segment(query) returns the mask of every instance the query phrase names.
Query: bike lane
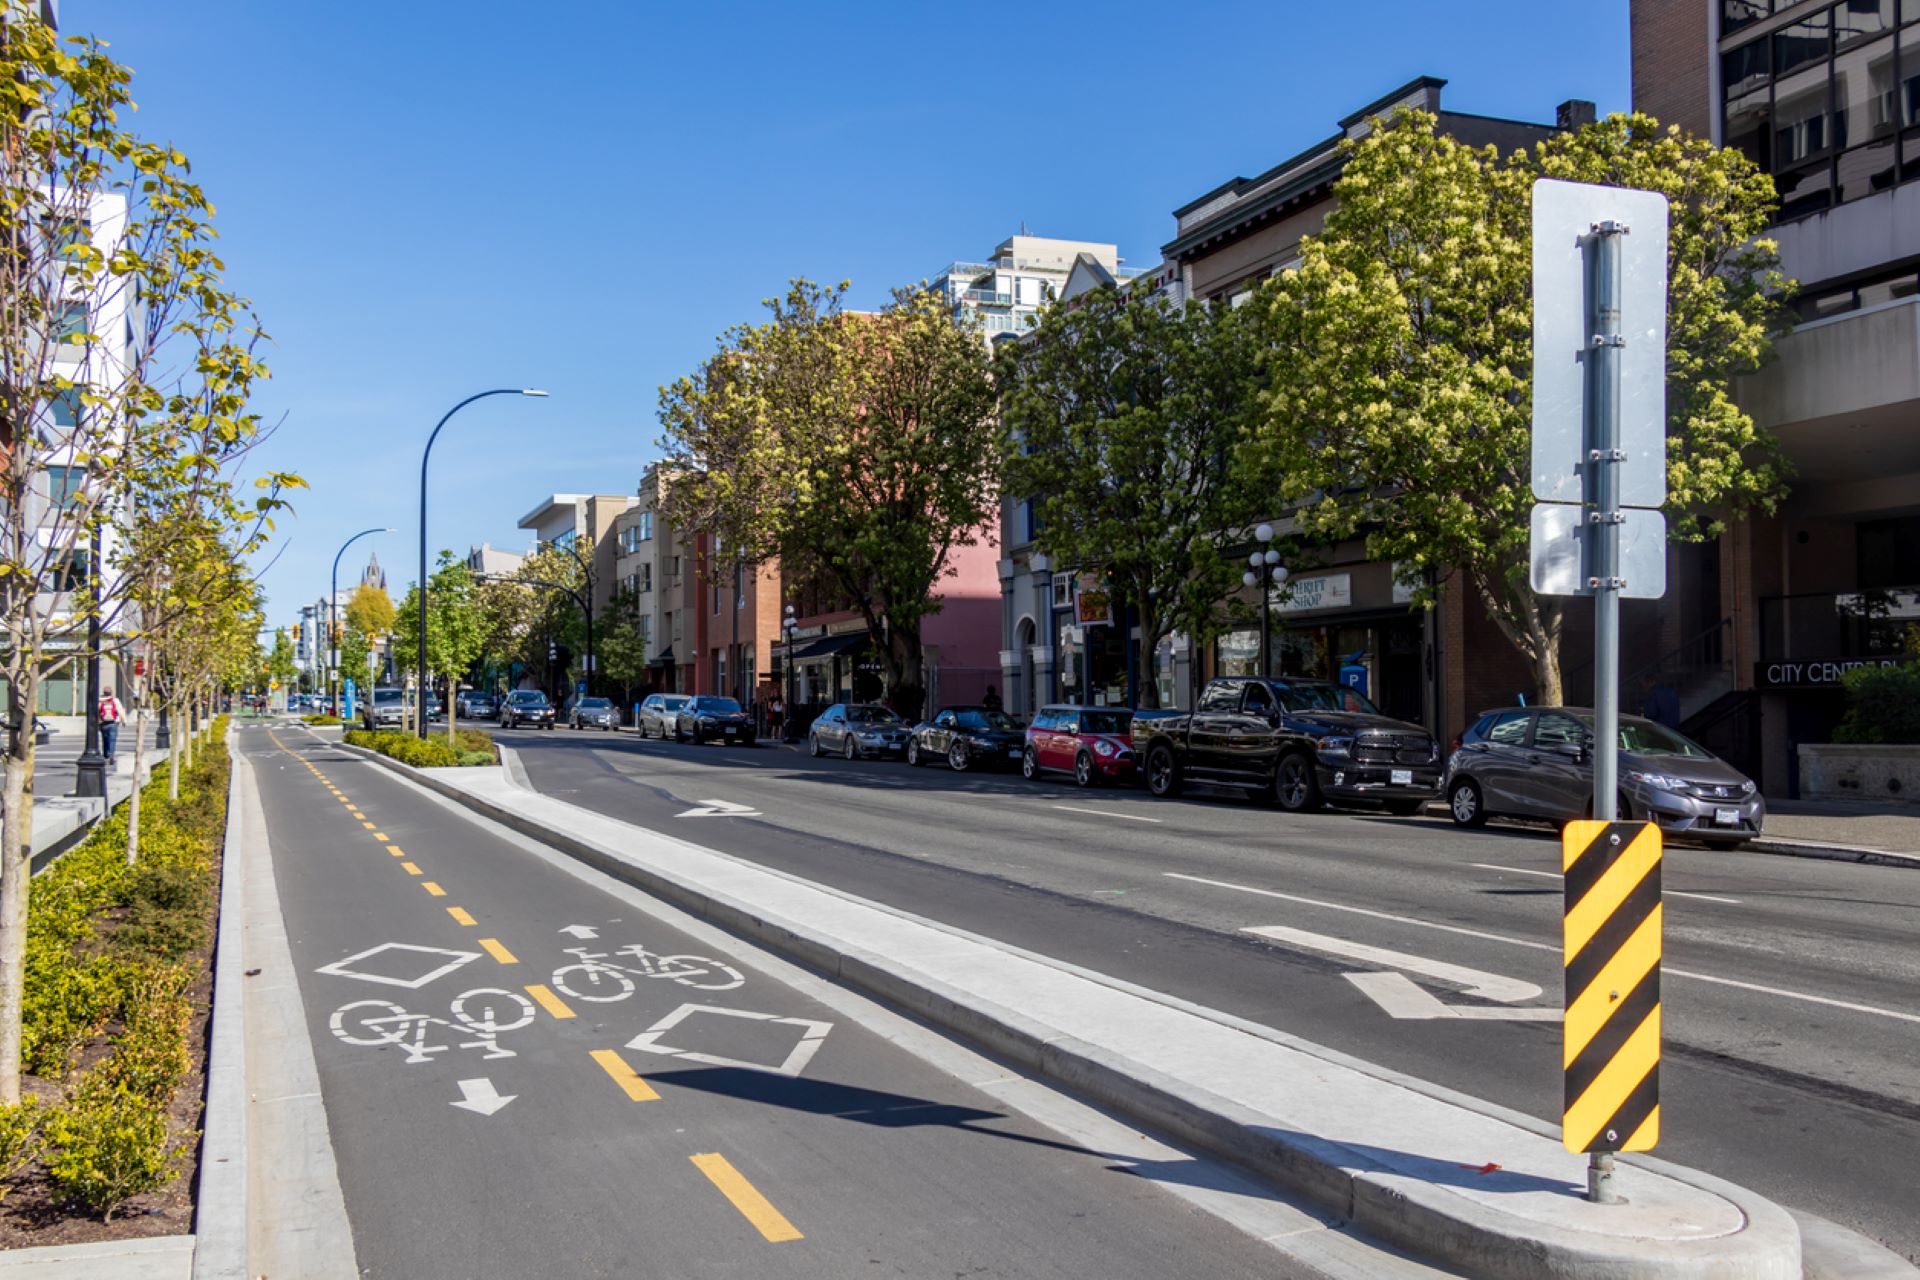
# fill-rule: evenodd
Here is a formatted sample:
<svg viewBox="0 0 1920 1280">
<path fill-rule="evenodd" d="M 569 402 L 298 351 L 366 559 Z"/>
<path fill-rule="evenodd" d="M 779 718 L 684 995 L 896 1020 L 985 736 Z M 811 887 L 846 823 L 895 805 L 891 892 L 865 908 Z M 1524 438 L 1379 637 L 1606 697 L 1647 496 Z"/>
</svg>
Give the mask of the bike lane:
<svg viewBox="0 0 1920 1280">
<path fill-rule="evenodd" d="M 1118 1161 L 1071 1144 L 758 968 L 750 948 L 701 943 L 310 734 L 284 727 L 249 744 L 262 796 L 280 895 L 362 1274 L 377 1276 L 673 1275 L 770 1277 L 932 1272 L 1051 1276 L 1275 1275 L 1275 1253 L 1127 1171 Z"/>
</svg>

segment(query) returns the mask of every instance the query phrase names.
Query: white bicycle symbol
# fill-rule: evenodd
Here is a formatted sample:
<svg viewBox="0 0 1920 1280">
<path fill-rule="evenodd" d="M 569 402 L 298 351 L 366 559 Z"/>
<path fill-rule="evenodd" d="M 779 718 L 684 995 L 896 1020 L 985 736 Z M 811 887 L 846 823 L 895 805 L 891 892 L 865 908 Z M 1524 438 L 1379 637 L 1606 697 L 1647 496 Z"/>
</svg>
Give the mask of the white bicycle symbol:
<svg viewBox="0 0 1920 1280">
<path fill-rule="evenodd" d="M 621 965 L 608 962 L 606 953 L 596 953 L 584 948 L 566 949 L 580 962 L 555 970 L 551 985 L 564 994 L 589 1002 L 616 1002 L 632 995 L 637 988 L 633 978 L 664 978 L 684 986 L 707 991 L 728 991 L 744 985 L 744 976 L 737 969 L 708 957 L 693 955 L 658 955 L 637 944 L 619 949 L 615 954 L 632 958 L 633 964 Z"/>
<path fill-rule="evenodd" d="M 329 1027 L 335 1036 L 348 1045 L 378 1047 L 398 1045 L 406 1051 L 405 1063 L 413 1064 L 427 1061 L 450 1048 L 477 1049 L 488 1059 L 516 1056 L 514 1051 L 499 1046 L 497 1036 L 530 1025 L 535 1015 L 532 1002 L 516 992 L 495 988 L 476 988 L 453 998 L 448 1019 L 415 1012 L 385 1000 L 366 1000 L 349 1003 L 332 1012 Z M 469 1034 L 474 1038 L 449 1044 L 429 1042 L 429 1029 L 438 1026 Z"/>
</svg>

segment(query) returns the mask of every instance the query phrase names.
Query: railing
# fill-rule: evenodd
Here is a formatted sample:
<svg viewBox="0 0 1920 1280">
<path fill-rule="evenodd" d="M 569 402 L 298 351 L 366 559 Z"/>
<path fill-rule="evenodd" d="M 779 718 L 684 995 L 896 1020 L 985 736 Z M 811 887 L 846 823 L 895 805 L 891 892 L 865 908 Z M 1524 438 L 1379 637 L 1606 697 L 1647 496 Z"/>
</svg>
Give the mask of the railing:
<svg viewBox="0 0 1920 1280">
<path fill-rule="evenodd" d="M 1727 690 L 1732 687 L 1732 667 L 1727 655 L 1727 639 L 1733 626 L 1731 618 L 1723 618 L 1682 641 L 1679 645 L 1648 663 L 1622 673 L 1619 687 L 1636 696 L 1643 681 L 1651 678 L 1656 684 L 1693 685 L 1715 682 L 1724 675 Z M 1563 679 L 1563 687 L 1572 689 L 1591 682 L 1592 664 L 1590 660 Z M 1719 689 L 1702 702 L 1710 702 L 1726 689 Z"/>
</svg>

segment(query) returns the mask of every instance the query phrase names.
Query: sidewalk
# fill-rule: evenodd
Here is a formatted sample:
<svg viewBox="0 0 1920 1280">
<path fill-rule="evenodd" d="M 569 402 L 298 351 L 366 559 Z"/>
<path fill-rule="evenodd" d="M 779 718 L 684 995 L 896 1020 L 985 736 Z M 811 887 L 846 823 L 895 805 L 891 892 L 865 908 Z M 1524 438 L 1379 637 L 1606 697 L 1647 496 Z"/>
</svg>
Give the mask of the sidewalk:
<svg viewBox="0 0 1920 1280">
<path fill-rule="evenodd" d="M 1477 1276 L 1779 1277 L 1801 1275 L 1800 1231 L 1784 1210 L 1749 1191 L 1656 1159 L 1624 1157 L 1619 1180 L 1628 1204 L 1596 1207 L 1582 1197 L 1585 1158 L 1567 1153 L 1552 1126 L 1227 1015 L 894 910 L 524 790 L 502 768 L 419 771 L 383 759 L 378 762 L 499 821 L 977 1043 L 1139 1122 L 1248 1167 L 1310 1198 L 1356 1228 Z"/>
<path fill-rule="evenodd" d="M 1762 852 L 1805 853 L 1827 852 L 1833 856 L 1844 856 L 1920 868 L 1920 806 L 1894 806 L 1870 803 L 1798 801 L 1769 802 L 1764 836 L 1752 846 Z"/>
</svg>

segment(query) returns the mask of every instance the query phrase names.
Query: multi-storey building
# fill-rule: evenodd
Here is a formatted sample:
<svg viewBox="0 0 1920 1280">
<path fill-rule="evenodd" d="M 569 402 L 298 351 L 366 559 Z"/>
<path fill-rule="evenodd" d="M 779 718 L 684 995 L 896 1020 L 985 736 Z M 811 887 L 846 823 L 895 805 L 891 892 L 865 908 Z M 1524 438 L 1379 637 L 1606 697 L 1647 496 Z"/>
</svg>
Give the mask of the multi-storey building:
<svg viewBox="0 0 1920 1280">
<path fill-rule="evenodd" d="M 1798 323 L 1776 346 L 1777 360 L 1736 387 L 1737 398 L 1797 466 L 1789 499 L 1775 516 L 1744 520 L 1700 554 L 1697 604 L 1666 664 L 1692 704 L 1688 727 L 1711 745 L 1744 758 L 1772 795 L 1797 793 L 1799 745 L 1828 741 L 1844 705 L 1838 675 L 1852 663 L 1889 660 L 1920 615 L 1920 0 L 1632 0 L 1633 89 L 1636 108 L 1745 153 L 1773 176 L 1782 199 L 1774 239 L 1786 273 L 1798 281 Z"/>
<path fill-rule="evenodd" d="M 1061 297 L 1076 263 L 1087 259 L 1115 278 L 1128 279 L 1139 273 L 1123 264 L 1115 244 L 1034 237 L 1023 232 L 1005 239 L 986 262 L 955 261 L 938 271 L 930 282 L 930 288 L 944 296 L 957 313 L 978 323 L 989 338 L 1030 330 L 1043 306 Z"/>
</svg>

